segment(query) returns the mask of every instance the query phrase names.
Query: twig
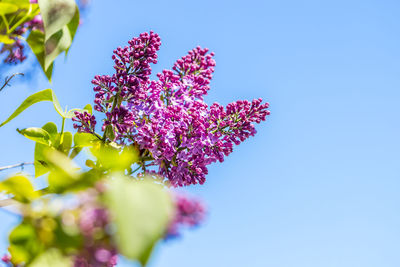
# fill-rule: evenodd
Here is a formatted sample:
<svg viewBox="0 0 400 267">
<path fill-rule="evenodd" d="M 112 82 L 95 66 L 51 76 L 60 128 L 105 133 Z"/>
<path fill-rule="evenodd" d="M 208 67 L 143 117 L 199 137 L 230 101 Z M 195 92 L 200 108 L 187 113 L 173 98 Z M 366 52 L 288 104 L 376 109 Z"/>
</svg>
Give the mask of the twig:
<svg viewBox="0 0 400 267">
<path fill-rule="evenodd" d="M 9 169 L 21 167 L 22 170 L 24 166 L 28 165 L 32 165 L 35 163 L 31 162 L 23 162 L 25 163 L 21 163 L 13 165 L 12 165 L 1 167 L 0 166 L 0 171 L 3 171 Z"/>
<path fill-rule="evenodd" d="M 18 202 L 11 198 L 7 198 L 9 199 L 0 200 L 0 208 L 16 204 L 18 204 Z"/>
<path fill-rule="evenodd" d="M 0 89 L 1 92 L 6 86 L 10 86 L 9 82 L 16 76 L 19 75 L 24 76 L 24 74 L 22 73 L 16 73 L 10 76 L 11 77 L 7 77 L 6 76 L 5 81 L 3 85 Z"/>
</svg>

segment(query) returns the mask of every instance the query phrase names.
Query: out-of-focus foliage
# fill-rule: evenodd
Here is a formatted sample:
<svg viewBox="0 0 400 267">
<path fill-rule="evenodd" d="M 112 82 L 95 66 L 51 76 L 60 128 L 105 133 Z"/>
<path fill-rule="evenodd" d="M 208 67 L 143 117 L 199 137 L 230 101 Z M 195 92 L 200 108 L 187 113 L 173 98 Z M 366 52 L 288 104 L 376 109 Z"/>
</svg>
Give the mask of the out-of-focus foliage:
<svg viewBox="0 0 400 267">
<path fill-rule="evenodd" d="M 43 70 L 47 78 L 51 80 L 53 69 L 53 63 L 57 56 L 63 52 L 68 52 L 73 40 L 79 24 L 79 9 L 74 0 L 41 0 L 37 1 L 21 0 L 0 0 L 0 41 L 3 45 L 1 53 L 7 52 L 9 53 L 5 60 L 5 63 L 17 63 L 25 60 L 24 47 L 22 41 L 26 41 L 35 55 Z"/>
<path fill-rule="evenodd" d="M 72 145 L 63 151 L 59 147 L 49 145 L 43 150 L 41 163 L 45 163 L 49 172 L 48 179 L 48 187 L 44 190 L 34 191 L 30 178 L 22 175 L 12 176 L 0 183 L 0 191 L 11 195 L 18 202 L 17 211 L 23 215 L 23 221 L 11 231 L 9 238 L 11 259 L 12 264 L 17 265 L 49 267 L 58 266 L 73 266 L 74 262 L 86 261 L 94 266 L 107 266 L 105 265 L 95 265 L 94 262 L 103 263 L 113 261 L 111 256 L 104 259 L 97 255 L 101 251 L 112 255 L 118 252 L 128 258 L 145 264 L 148 259 L 155 244 L 166 235 L 169 225 L 174 213 L 174 207 L 170 194 L 163 186 L 145 178 L 136 180 L 124 175 L 127 166 L 132 165 L 137 158 L 134 151 L 125 152 L 116 150 L 112 155 L 116 164 L 107 168 L 102 165 L 99 160 L 94 160 L 94 166 L 81 168 L 67 156 L 73 149 Z M 107 158 L 109 150 L 97 142 L 91 142 L 90 149 L 101 159 Z M 84 255 L 80 254 L 86 249 L 93 250 L 92 254 Z M 53 124 L 47 124 L 46 128 L 55 130 Z M 102 225 L 97 224 L 103 219 Z"/>
</svg>

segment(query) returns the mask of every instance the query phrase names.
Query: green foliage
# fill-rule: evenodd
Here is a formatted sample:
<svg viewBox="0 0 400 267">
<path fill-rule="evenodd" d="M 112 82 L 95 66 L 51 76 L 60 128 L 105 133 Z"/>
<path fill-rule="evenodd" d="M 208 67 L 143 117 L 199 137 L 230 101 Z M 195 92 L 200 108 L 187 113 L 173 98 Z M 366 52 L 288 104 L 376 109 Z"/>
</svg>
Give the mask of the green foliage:
<svg viewBox="0 0 400 267">
<path fill-rule="evenodd" d="M 91 149 L 92 154 L 97 158 L 99 164 L 99 168 L 106 170 L 115 171 L 123 171 L 130 168 L 130 166 L 138 160 L 137 151 L 129 147 L 122 149 L 122 150 L 111 145 L 106 145 L 98 144 Z"/>
<path fill-rule="evenodd" d="M 44 33 L 34 32 L 32 38 L 30 35 L 27 40 L 32 50 L 36 56 L 49 80 L 51 80 L 53 66 L 53 62 L 60 53 L 68 51 L 71 45 L 79 24 L 79 10 L 74 0 L 39 0 L 39 5 L 44 25 Z"/>
<path fill-rule="evenodd" d="M 166 231 L 166 227 L 172 215 L 173 207 L 169 194 L 160 186 L 148 181 L 135 182 L 125 177 L 115 177 L 110 183 L 110 187 L 105 196 L 105 203 L 112 213 L 115 223 L 117 233 L 115 237 L 119 252 L 126 257 L 133 260 L 137 260 L 145 265 L 150 255 L 151 250 L 159 239 L 162 238 Z"/>
<path fill-rule="evenodd" d="M 12 44 L 15 40 L 15 38 L 19 38 L 19 36 L 14 34 L 14 30 L 26 22 L 32 20 L 39 12 L 39 8 L 38 4 L 33 4 L 29 3 L 29 0 L 0 0 L 0 13 L 1 19 L 0 23 L 1 41 L 8 44 Z"/>
<path fill-rule="evenodd" d="M 49 101 L 53 102 L 54 107 L 58 113 L 62 116 L 64 116 L 64 113 L 54 93 L 51 89 L 46 89 L 44 90 L 36 93 L 32 95 L 25 99 L 21 105 L 11 114 L 9 118 L 2 123 L 1 122 L 0 127 L 4 126 L 6 124 L 16 117 L 26 109 L 32 105 L 39 102 L 44 101 Z"/>
<path fill-rule="evenodd" d="M 72 110 L 64 112 L 54 92 L 50 89 L 45 89 L 34 94 L 25 99 L 21 105 L 9 116 L 10 117 L 0 124 L 0 128 L 12 120 L 25 110 L 34 104 L 40 102 L 44 101 L 48 101 L 52 102 L 55 109 L 61 117 L 65 119 L 69 119 L 73 117 L 74 115 L 72 111 L 71 113 Z M 73 109 L 73 111 L 82 111 L 84 110 L 78 109 Z"/>
<path fill-rule="evenodd" d="M 13 44 L 17 38 L 22 38 L 22 36 L 16 34 L 14 31 L 28 21 L 32 20 L 40 12 L 43 20 L 44 32 L 40 30 L 32 30 L 26 40 L 36 57 L 49 81 L 51 80 L 53 70 L 54 60 L 63 52 L 68 52 L 71 46 L 78 27 L 80 18 L 79 14 L 79 10 L 74 0 L 40 0 L 38 4 L 32 4 L 27 0 L 0 0 L 0 42 L 7 44 Z"/>
<path fill-rule="evenodd" d="M 19 264 L 24 263 L 29 264 L 43 249 L 43 245 L 40 241 L 35 228 L 33 224 L 29 220 L 25 220 L 13 229 L 9 236 L 9 243 L 10 241 L 9 251 L 12 256 L 12 262 L 15 264 Z"/>
<path fill-rule="evenodd" d="M 169 194 L 160 186 L 148 181 L 135 182 L 125 177 L 117 177 L 110 182 L 110 187 L 106 194 L 105 203 L 113 215 L 117 231 L 115 237 L 120 253 L 130 259 L 139 261 L 144 265 L 148 260 L 151 251 L 157 241 L 162 238 L 166 231 L 166 227 L 172 215 L 173 209 L 172 203 Z"/>
<path fill-rule="evenodd" d="M 15 200 L 20 202 L 27 203 L 39 197 L 41 195 L 36 191 L 35 191 L 33 186 L 27 177 L 21 175 L 17 175 L 9 178 L 1 182 L 0 183 L 0 192 L 4 192 L 8 194 L 12 194 Z"/>
<path fill-rule="evenodd" d="M 24 129 L 21 130 L 17 129 L 18 132 L 27 138 L 32 140 L 38 143 L 44 144 L 46 145 L 50 145 L 50 137 L 49 133 L 45 130 L 41 128 L 33 127 Z"/>
<path fill-rule="evenodd" d="M 96 183 L 100 182 L 106 186 L 100 202 L 111 212 L 112 232 L 111 237 L 119 252 L 129 259 L 136 260 L 145 266 L 155 245 L 165 234 L 174 210 L 170 194 L 160 185 L 151 180 L 134 180 L 130 177 L 112 172 L 126 168 L 137 159 L 133 150 L 122 150 L 102 144 L 97 141 L 91 148 L 92 153 L 96 156 L 96 160 L 91 162 L 91 170 L 84 171 L 77 165 L 63 152 L 42 143 L 36 144 L 44 147 L 42 156 L 47 165 L 48 177 L 48 186 L 47 190 L 36 191 L 26 177 L 18 176 L 11 177 L 0 184 L 0 190 L 13 195 L 15 200 L 24 203 L 23 210 L 24 219 L 9 235 L 10 245 L 9 250 L 14 264 L 24 264 L 28 266 L 71 266 L 71 256 L 82 248 L 83 237 L 76 226 L 66 226 L 60 212 L 50 211 L 48 202 L 55 198 L 59 198 L 72 192 L 87 190 L 94 187 Z M 49 140 L 54 140 L 58 128 L 51 122 L 42 127 L 50 135 Z M 87 134 L 78 134 L 75 139 L 88 139 Z M 72 135 L 66 134 L 64 138 L 68 143 L 72 142 Z M 105 165 L 109 161 L 117 162 L 115 164 Z"/>
<path fill-rule="evenodd" d="M 45 60 L 46 56 L 45 49 L 46 49 L 45 44 L 45 36 L 43 32 L 39 30 L 32 30 L 26 41 L 35 55 L 44 72 L 44 73 L 49 81 L 51 82 L 51 79 L 53 71 L 53 65 L 55 64 L 51 64 L 47 69 L 45 66 Z"/>
<path fill-rule="evenodd" d="M 42 254 L 29 265 L 29 267 L 70 267 L 74 264 L 73 263 L 71 258 L 63 255 L 58 249 L 53 248 L 48 250 Z"/>
</svg>

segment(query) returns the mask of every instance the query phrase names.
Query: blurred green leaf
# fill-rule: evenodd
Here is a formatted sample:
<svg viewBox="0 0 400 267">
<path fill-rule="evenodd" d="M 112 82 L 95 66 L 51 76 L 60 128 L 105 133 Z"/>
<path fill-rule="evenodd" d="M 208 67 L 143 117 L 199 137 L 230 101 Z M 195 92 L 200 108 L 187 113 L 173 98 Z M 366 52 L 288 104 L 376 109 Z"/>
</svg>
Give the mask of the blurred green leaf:
<svg viewBox="0 0 400 267">
<path fill-rule="evenodd" d="M 147 261 L 151 253 L 150 252 L 158 240 L 165 234 L 173 212 L 173 205 L 169 194 L 160 186 L 148 181 L 137 182 L 124 177 L 116 177 L 110 181 L 109 188 L 105 196 L 105 204 L 109 209 L 113 217 L 116 229 L 115 240 L 118 247 L 118 251 L 127 258 L 140 261 L 144 265 Z"/>
<path fill-rule="evenodd" d="M 45 152 L 48 149 L 50 149 L 50 147 L 46 145 L 38 143 L 37 142 L 35 146 L 34 159 L 35 173 L 35 177 L 38 177 L 48 172 L 48 164 L 46 163 Z M 52 144 L 56 144 L 58 137 L 57 127 L 53 122 L 50 122 L 41 127 L 49 133 L 51 142 Z"/>
<path fill-rule="evenodd" d="M 99 140 L 94 134 L 88 133 L 76 133 L 74 136 L 74 146 L 77 147 L 89 147 L 93 145 L 95 143 L 99 141 Z"/>
<path fill-rule="evenodd" d="M 8 37 L 10 36 L 4 35 L 0 35 L 0 43 L 8 44 L 12 44 L 16 41 L 10 38 Z"/>
<path fill-rule="evenodd" d="M 32 30 L 29 35 L 27 39 L 27 42 L 30 47 L 32 51 L 35 55 L 49 81 L 51 82 L 51 80 L 53 69 L 53 63 L 48 66 L 48 68 L 45 68 L 45 37 L 44 33 L 39 30 Z"/>
<path fill-rule="evenodd" d="M 79 10 L 74 0 L 38 0 L 44 25 L 44 35 L 41 36 L 35 32 L 32 38 L 35 42 L 30 42 L 32 43 L 31 47 L 36 47 L 37 53 L 34 51 L 48 79 L 51 80 L 51 68 L 52 70 L 54 60 L 63 52 L 67 52 L 71 45 L 79 24 Z"/>
<path fill-rule="evenodd" d="M 24 129 L 21 130 L 17 129 L 18 132 L 27 138 L 39 143 L 47 145 L 50 145 L 50 137 L 49 133 L 45 130 L 41 128 L 33 127 Z"/>
<path fill-rule="evenodd" d="M 63 27 L 67 25 L 73 19 L 76 12 L 76 4 L 74 0 L 39 0 L 38 2 L 43 20 L 46 38 L 47 40 L 56 33 L 63 29 Z"/>
<path fill-rule="evenodd" d="M 61 116 L 65 118 L 65 115 L 60 105 L 56 96 L 52 90 L 50 89 L 46 89 L 44 90 L 36 93 L 32 95 L 25 99 L 21 105 L 14 111 L 7 120 L 0 124 L 0 127 L 4 126 L 5 124 L 9 122 L 16 117 L 26 109 L 32 105 L 39 102 L 44 101 L 51 101 L 53 104 L 55 109 Z"/>
<path fill-rule="evenodd" d="M 10 13 L 16 12 L 18 10 L 18 6 L 14 4 L 2 2 L 0 2 L 0 15 L 4 15 Z"/>
<path fill-rule="evenodd" d="M 71 132 L 64 132 L 63 135 L 62 139 L 62 143 L 59 145 L 58 150 L 66 155 L 68 155 L 70 150 L 72 146 L 72 137 L 73 139 Z M 61 138 L 61 133 L 60 135 L 60 140 Z"/>
<path fill-rule="evenodd" d="M 49 171 L 45 156 L 44 155 L 46 150 L 51 149 L 47 146 L 39 143 L 36 143 L 35 147 L 34 156 L 35 176 L 36 178 L 45 174 Z"/>
<path fill-rule="evenodd" d="M 64 256 L 59 250 L 54 248 L 51 248 L 46 251 L 38 256 L 32 263 L 27 266 L 30 267 L 69 267 L 73 266 L 73 261 L 71 257 Z"/>
<path fill-rule="evenodd" d="M 12 231 L 9 236 L 9 243 L 10 241 L 9 251 L 11 255 L 11 260 L 15 265 L 24 263 L 28 264 L 43 250 L 43 245 L 39 241 L 37 237 L 35 227 L 29 222 L 22 222 L 21 224 L 15 227 Z"/>
<path fill-rule="evenodd" d="M 125 147 L 122 151 L 109 145 L 104 145 L 100 144 L 91 148 L 91 153 L 95 156 L 102 167 L 107 170 L 116 171 L 122 171 L 128 169 L 133 163 L 137 162 L 138 158 L 137 152 L 131 147 Z"/>
<path fill-rule="evenodd" d="M 13 195 L 15 200 L 20 202 L 27 203 L 38 197 L 39 197 L 39 192 L 34 190 L 34 188 L 30 181 L 27 177 L 21 175 L 17 175 L 9 178 L 1 182 L 0 183 L 0 192 L 2 191 L 8 194 L 12 194 Z"/>
</svg>

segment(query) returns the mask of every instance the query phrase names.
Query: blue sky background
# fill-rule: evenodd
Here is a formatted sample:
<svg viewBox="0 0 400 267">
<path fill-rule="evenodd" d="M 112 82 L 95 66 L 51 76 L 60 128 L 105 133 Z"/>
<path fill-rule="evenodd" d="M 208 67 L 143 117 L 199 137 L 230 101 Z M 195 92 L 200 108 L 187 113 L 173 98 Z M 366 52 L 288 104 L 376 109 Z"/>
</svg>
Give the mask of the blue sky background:
<svg viewBox="0 0 400 267">
<path fill-rule="evenodd" d="M 81 107 L 93 100 L 91 80 L 95 74 L 112 74 L 112 49 L 125 45 L 130 38 L 151 29 L 159 33 L 163 42 L 154 74 L 171 66 L 175 60 L 197 45 L 208 47 L 216 53 L 217 67 L 207 101 L 225 104 L 240 99 L 265 98 L 271 105 L 271 115 L 266 122 L 258 126 L 258 134 L 239 146 L 223 164 L 212 165 L 205 185 L 186 188 L 209 203 L 208 220 L 202 227 L 184 234 L 183 238 L 159 245 L 149 267 L 245 267 L 400 267 L 400 89 L 400 2 L 371 0 L 300 1 L 292 0 L 268 1 L 255 0 L 239 1 L 178 1 L 94 0 L 65 63 L 62 57 L 56 63 L 53 84 L 49 86 L 39 68 L 32 68 L 29 63 L 11 70 L 3 67 L 2 74 L 29 69 L 33 71 L 30 79 L 18 79 L 0 95 L 0 120 L 5 119 L 24 98 L 38 90 L 50 87 L 55 90 L 62 104 L 71 107 Z M 0 166 L 32 160 L 34 144 L 14 131 L 18 127 L 40 126 L 51 120 L 61 122 L 49 103 L 41 103 L 0 130 Z M 6 251 L 6 234 L 18 219 L 0 211 L 0 251 Z M 132 266 L 125 261 L 118 266 Z"/>
</svg>

